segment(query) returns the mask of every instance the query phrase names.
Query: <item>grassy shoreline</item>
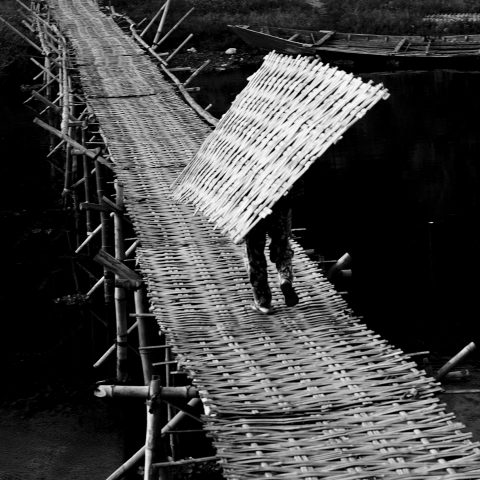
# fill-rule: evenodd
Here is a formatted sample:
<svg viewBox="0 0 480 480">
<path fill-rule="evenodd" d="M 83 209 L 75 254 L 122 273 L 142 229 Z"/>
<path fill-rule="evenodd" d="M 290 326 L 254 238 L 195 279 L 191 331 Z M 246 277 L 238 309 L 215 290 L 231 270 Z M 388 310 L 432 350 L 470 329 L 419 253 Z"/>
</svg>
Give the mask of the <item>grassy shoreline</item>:
<svg viewBox="0 0 480 480">
<path fill-rule="evenodd" d="M 447 25 L 438 25 L 421 20 L 427 15 L 443 13 L 471 13 L 480 11 L 480 5 L 474 0 L 395 0 L 386 1 L 376 0 L 325 0 L 322 8 L 316 8 L 305 0 L 220 0 L 175 0 L 171 5 L 166 27 L 168 30 L 190 8 L 195 7 L 195 11 L 171 37 L 171 44 L 177 44 L 190 33 L 194 34 L 193 46 L 198 50 L 221 50 L 229 47 L 242 45 L 239 40 L 227 30 L 226 25 L 231 24 L 286 26 L 291 28 L 316 29 L 328 29 L 345 32 L 381 34 L 411 34 L 430 35 L 463 34 L 480 32 L 480 23 L 466 21 Z M 119 11 L 124 12 L 136 21 L 152 18 L 162 3 L 157 0 L 111 0 L 111 4 Z"/>
</svg>

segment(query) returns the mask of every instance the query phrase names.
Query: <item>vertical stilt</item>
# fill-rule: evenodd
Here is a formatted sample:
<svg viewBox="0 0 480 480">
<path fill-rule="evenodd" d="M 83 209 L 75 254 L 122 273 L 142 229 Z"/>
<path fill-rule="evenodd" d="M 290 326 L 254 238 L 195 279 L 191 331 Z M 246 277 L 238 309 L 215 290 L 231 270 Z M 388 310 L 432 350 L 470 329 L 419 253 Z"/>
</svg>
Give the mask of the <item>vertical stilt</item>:
<svg viewBox="0 0 480 480">
<path fill-rule="evenodd" d="M 84 182 L 84 194 L 85 202 L 89 203 L 91 202 L 90 181 L 89 161 L 87 156 L 84 153 L 82 156 L 83 178 Z M 91 234 L 92 230 L 92 217 L 91 212 L 88 208 L 85 213 L 86 223 L 86 230 L 87 236 Z M 81 135 L 81 142 L 85 147 L 86 141 L 85 128 L 82 128 Z"/>
<path fill-rule="evenodd" d="M 101 235 L 102 240 L 101 243 L 102 249 L 108 253 L 111 253 L 110 236 L 110 227 L 108 215 L 106 212 L 100 211 L 101 226 L 102 224 Z M 113 279 L 113 274 L 104 267 L 104 298 L 107 309 L 111 306 L 112 301 Z M 103 165 L 99 162 L 95 160 L 96 186 L 98 202 L 100 203 L 104 193 Z"/>
<path fill-rule="evenodd" d="M 128 341 L 128 326 L 127 301 L 125 287 L 115 286 L 115 292 L 114 296 L 115 300 L 116 328 L 117 369 L 116 370 L 117 382 L 124 383 L 127 379 L 127 363 Z M 125 251 L 123 233 L 123 222 L 121 214 L 115 212 L 114 217 L 114 230 L 115 252 L 115 258 L 120 261 L 125 260 Z M 124 205 L 123 194 L 123 186 L 115 180 L 116 198 L 116 204 L 119 210 L 123 210 Z"/>
<path fill-rule="evenodd" d="M 152 368 L 148 351 L 141 348 L 148 346 L 148 331 L 147 324 L 148 320 L 144 317 L 141 314 L 146 313 L 145 304 L 145 296 L 143 287 L 135 291 L 134 295 L 135 305 L 135 310 L 136 314 L 140 314 L 137 318 L 138 324 L 138 335 L 143 375 L 145 386 L 150 383 L 152 375 Z"/>
<path fill-rule="evenodd" d="M 152 464 L 159 460 L 159 452 L 161 443 L 161 420 L 158 407 L 154 401 L 147 401 L 147 424 L 146 431 L 145 454 L 144 480 L 167 480 L 166 473 L 164 469 L 157 470 L 154 475 Z M 155 396 L 160 392 L 160 378 L 154 374 L 150 383 L 150 398 L 155 399 Z"/>
</svg>

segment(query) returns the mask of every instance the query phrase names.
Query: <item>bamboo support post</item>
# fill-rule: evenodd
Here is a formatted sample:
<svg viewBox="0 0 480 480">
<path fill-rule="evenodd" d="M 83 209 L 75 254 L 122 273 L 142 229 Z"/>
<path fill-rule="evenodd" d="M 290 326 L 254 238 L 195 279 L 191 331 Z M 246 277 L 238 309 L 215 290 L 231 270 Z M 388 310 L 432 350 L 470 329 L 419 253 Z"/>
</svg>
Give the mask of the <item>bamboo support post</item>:
<svg viewBox="0 0 480 480">
<path fill-rule="evenodd" d="M 127 367 L 128 337 L 128 323 L 127 300 L 125 288 L 120 286 L 116 283 L 114 295 L 115 301 L 116 327 L 117 375 L 117 381 L 122 383 L 126 381 L 128 372 Z M 115 255 L 116 260 L 122 263 L 125 258 L 125 251 L 123 231 L 123 224 L 121 215 L 114 212 L 114 233 Z M 123 211 L 124 203 L 123 186 L 117 181 L 115 181 L 116 197 L 116 206 L 118 210 Z M 122 278 L 119 273 L 115 273 L 115 279 L 118 280 Z"/>
<path fill-rule="evenodd" d="M 109 217 L 107 213 L 102 211 L 100 214 L 100 219 L 102 227 L 101 232 L 101 242 L 102 250 L 106 253 L 112 250 L 110 243 L 110 229 Z M 104 292 L 104 299 L 108 309 L 108 307 L 112 301 L 112 297 L 114 281 L 114 276 L 104 264 L 104 274 L 103 278 Z M 98 202 L 103 197 L 104 191 L 104 178 L 103 167 L 97 158 L 95 162 L 95 176 Z"/>
<path fill-rule="evenodd" d="M 84 196 L 85 202 L 91 202 L 90 174 L 88 158 L 83 151 L 82 154 L 83 179 L 84 187 Z M 91 212 L 87 210 L 85 219 L 86 225 L 86 231 L 88 235 L 92 234 L 92 216 Z M 84 128 L 82 128 L 81 135 L 81 142 L 83 146 L 86 142 L 86 133 Z M 101 223 L 100 225 L 96 228 L 101 228 Z"/>
<path fill-rule="evenodd" d="M 148 345 L 148 329 L 147 318 L 143 315 L 145 312 L 145 293 L 142 287 L 134 292 L 135 313 L 137 314 L 138 329 L 139 349 L 141 359 L 143 376 L 145 385 L 148 385 L 152 376 L 152 364 L 151 366 L 149 351 L 145 349 Z"/>
<path fill-rule="evenodd" d="M 159 39 L 162 33 L 165 23 L 168 12 L 170 6 L 171 0 L 166 0 L 166 1 L 162 16 L 158 25 L 156 33 L 154 37 L 153 44 L 155 44 Z"/>
<path fill-rule="evenodd" d="M 155 401 L 156 397 L 160 391 L 160 381 L 157 375 L 153 375 L 150 384 L 150 399 L 147 403 L 147 420 L 146 431 L 145 452 L 144 475 L 144 480 L 154 480 L 152 465 L 159 457 L 160 424 L 161 418 L 160 418 L 158 406 Z M 158 478 L 165 478 L 160 471 Z"/>
<path fill-rule="evenodd" d="M 153 50 L 156 50 L 159 46 L 161 44 L 176 30 L 179 26 L 195 9 L 196 8 L 191 8 L 186 14 L 177 21 L 173 27 L 171 27 L 169 31 L 161 38 L 156 42 L 154 41 L 153 45 L 152 46 Z"/>
<path fill-rule="evenodd" d="M 471 342 L 459 352 L 444 365 L 441 367 L 435 376 L 435 380 L 439 380 L 443 377 L 452 369 L 466 357 L 467 355 L 475 350 L 476 346 L 474 342 Z"/>
<path fill-rule="evenodd" d="M 135 454 L 116 470 L 105 480 L 119 480 L 144 457 L 145 453 L 145 446 L 142 446 Z M 171 431 L 175 429 L 180 422 L 187 416 L 184 412 L 178 412 L 172 420 L 166 425 L 161 429 L 161 435 L 163 436 L 167 434 Z M 190 407 L 194 408 L 200 404 L 202 400 L 196 398 L 189 401 L 188 404 Z"/>
<path fill-rule="evenodd" d="M 157 12 L 151 20 L 140 34 L 140 38 L 141 36 L 143 39 L 144 36 L 155 22 L 158 18 L 162 12 L 165 8 L 166 7 L 166 3 L 164 3 Z"/>
<path fill-rule="evenodd" d="M 131 25 L 130 28 L 132 35 L 144 48 L 148 51 L 159 61 L 161 65 L 165 66 L 166 65 L 166 61 L 162 58 L 154 51 L 152 47 L 147 44 L 134 29 L 134 25 Z"/>
<path fill-rule="evenodd" d="M 173 58 L 190 40 L 193 36 L 193 34 L 189 34 L 183 42 L 166 58 L 165 61 L 168 64 L 169 61 L 173 59 Z"/>
<path fill-rule="evenodd" d="M 187 79 L 183 84 L 184 87 L 187 87 L 195 77 L 196 77 L 209 65 L 211 61 L 209 60 L 207 60 L 188 78 Z"/>
</svg>

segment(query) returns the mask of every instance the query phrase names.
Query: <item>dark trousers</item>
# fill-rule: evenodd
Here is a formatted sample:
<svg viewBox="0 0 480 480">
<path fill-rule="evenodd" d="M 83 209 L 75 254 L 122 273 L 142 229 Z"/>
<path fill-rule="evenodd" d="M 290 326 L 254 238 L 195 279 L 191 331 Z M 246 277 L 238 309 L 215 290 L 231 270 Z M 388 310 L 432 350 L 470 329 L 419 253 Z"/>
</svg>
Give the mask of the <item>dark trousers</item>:
<svg viewBox="0 0 480 480">
<path fill-rule="evenodd" d="M 269 247 L 270 259 L 276 266 L 280 281 L 285 280 L 293 282 L 292 258 L 294 254 L 290 244 L 292 211 L 290 203 L 287 199 L 281 199 L 274 207 L 271 214 L 256 225 L 245 238 L 248 274 L 253 290 L 255 300 L 262 306 L 271 305 L 271 293 L 268 281 L 267 264 L 265 256 L 266 236 L 270 237 L 271 241 Z"/>
</svg>

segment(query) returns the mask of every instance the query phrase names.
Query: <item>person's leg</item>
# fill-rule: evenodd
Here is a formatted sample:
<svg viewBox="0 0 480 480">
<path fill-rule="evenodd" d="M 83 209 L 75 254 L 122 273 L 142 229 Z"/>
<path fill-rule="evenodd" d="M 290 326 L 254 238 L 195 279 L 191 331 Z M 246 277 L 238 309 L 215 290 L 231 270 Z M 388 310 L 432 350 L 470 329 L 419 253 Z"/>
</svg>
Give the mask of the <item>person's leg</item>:
<svg viewBox="0 0 480 480">
<path fill-rule="evenodd" d="M 256 309 L 262 313 L 267 314 L 271 313 L 271 293 L 268 281 L 267 265 L 265 257 L 266 233 L 264 222 L 261 222 L 251 230 L 245 238 L 246 261 L 249 278 L 252 287 L 254 299 L 254 305 Z"/>
<path fill-rule="evenodd" d="M 279 277 L 280 285 L 287 306 L 293 306 L 297 304 L 299 300 L 297 295 L 293 287 L 293 281 L 294 277 L 293 273 L 292 260 L 294 253 L 290 245 L 291 227 L 291 208 L 288 202 L 284 202 L 280 201 L 269 218 L 268 227 L 268 233 L 271 239 L 270 248 L 270 259 L 276 266 Z"/>
</svg>

